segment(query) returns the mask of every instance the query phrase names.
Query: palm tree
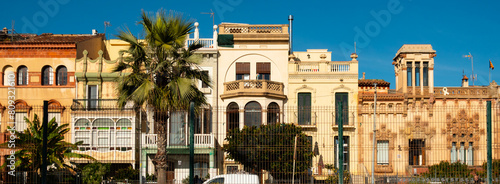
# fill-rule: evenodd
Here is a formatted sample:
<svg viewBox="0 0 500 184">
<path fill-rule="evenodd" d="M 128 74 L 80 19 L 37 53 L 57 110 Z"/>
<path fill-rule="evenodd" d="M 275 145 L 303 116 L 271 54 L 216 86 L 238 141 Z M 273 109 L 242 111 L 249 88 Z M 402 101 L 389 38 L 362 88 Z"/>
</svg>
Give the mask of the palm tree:
<svg viewBox="0 0 500 184">
<path fill-rule="evenodd" d="M 145 31 L 145 37 L 144 41 L 140 40 L 136 37 L 127 29 L 119 32 L 117 37 L 130 44 L 129 48 L 120 52 L 126 56 L 122 60 L 113 71 L 118 72 L 130 72 L 119 79 L 117 88 L 119 96 L 118 101 L 119 107 L 123 108 L 127 102 L 134 102 L 136 110 L 145 105 L 153 109 L 157 138 L 157 152 L 154 161 L 158 171 L 158 184 L 166 183 L 167 156 L 166 151 L 166 144 L 168 112 L 179 110 L 187 110 L 190 102 L 194 102 L 197 107 L 206 104 L 206 99 L 203 94 L 196 86 L 194 80 L 200 80 L 207 84 L 211 83 L 207 74 L 198 69 L 198 60 L 193 53 L 203 46 L 197 43 L 185 47 L 185 41 L 188 35 L 193 29 L 193 22 L 185 19 L 180 15 L 171 13 L 167 15 L 162 9 L 154 15 L 148 15 L 143 11 L 140 23 Z"/>
<path fill-rule="evenodd" d="M 39 119 L 36 113 L 32 122 L 25 116 L 25 121 L 27 124 L 27 129 L 22 132 L 15 131 L 16 140 L 15 141 L 17 150 L 15 153 L 16 160 L 15 165 L 17 170 L 24 171 L 35 171 L 40 174 L 42 163 L 42 149 L 43 129 L 42 124 Z M 69 124 L 58 125 L 58 124 L 53 117 L 47 124 L 47 164 L 55 167 L 60 170 L 68 170 L 73 173 L 75 173 L 75 167 L 69 162 L 71 158 L 81 158 L 95 160 L 93 157 L 83 154 L 73 153 L 72 150 L 77 150 L 79 145 L 84 143 L 81 141 L 74 144 L 64 141 L 64 135 L 70 131 Z M 6 167 L 5 163 L 2 167 Z"/>
</svg>

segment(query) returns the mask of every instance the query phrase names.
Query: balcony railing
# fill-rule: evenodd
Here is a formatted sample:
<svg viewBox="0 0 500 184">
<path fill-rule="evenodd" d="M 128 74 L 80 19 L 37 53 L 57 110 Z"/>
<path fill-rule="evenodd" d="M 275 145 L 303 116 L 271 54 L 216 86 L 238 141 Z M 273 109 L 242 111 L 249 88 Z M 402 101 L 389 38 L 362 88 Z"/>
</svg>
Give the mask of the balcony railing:
<svg viewBox="0 0 500 184">
<path fill-rule="evenodd" d="M 325 73 L 349 73 L 347 72 L 353 73 L 357 72 L 357 62 L 347 61 L 340 61 L 326 62 L 322 61 L 318 62 L 312 62 L 306 61 L 308 62 L 290 63 L 290 65 L 294 65 L 296 66 L 290 68 L 291 75 L 293 72 L 298 73 L 320 73 L 318 72 Z"/>
<path fill-rule="evenodd" d="M 238 80 L 236 81 L 228 82 L 224 83 L 224 93 L 221 98 L 231 97 L 235 95 L 243 95 L 258 96 L 271 95 L 284 96 L 284 84 L 280 82 L 277 82 L 265 80 Z"/>
<path fill-rule="evenodd" d="M 206 38 L 202 38 L 198 39 L 198 42 L 204 46 L 201 48 L 216 48 L 216 46 L 214 44 L 214 39 Z M 193 39 L 191 38 L 186 40 L 187 44 L 185 45 L 189 46 L 193 44 L 194 42 L 195 44 L 196 39 Z"/>
<path fill-rule="evenodd" d="M 194 141 L 195 147 L 203 148 L 204 147 L 208 147 L 213 148 L 215 145 L 214 137 L 213 134 L 195 134 L 194 137 Z M 141 144 L 143 148 L 156 148 L 157 146 L 157 134 L 142 134 L 142 144 Z M 167 147 L 176 146 L 187 146 L 189 142 L 189 137 L 190 136 L 186 135 L 186 141 L 184 145 L 175 144 L 171 144 L 169 143 L 174 141 L 168 141 L 167 139 Z"/>
<path fill-rule="evenodd" d="M 486 87 L 471 87 L 467 88 L 461 87 L 435 87 L 434 89 L 434 93 L 436 97 L 463 97 L 472 96 L 477 97 L 488 98 L 488 88 Z"/>
<path fill-rule="evenodd" d="M 73 99 L 73 103 L 71 107 L 72 110 L 87 111 L 108 110 L 118 109 L 117 99 Z M 132 109 L 133 107 L 133 103 L 127 103 L 123 109 Z"/>
<path fill-rule="evenodd" d="M 273 33 L 278 34 L 283 34 L 281 33 L 287 34 L 288 32 L 288 25 L 257 25 L 237 24 L 233 25 L 223 24 L 220 28 L 220 33 L 223 34 L 250 34 L 261 33 L 266 34 L 264 33 L 271 34 Z"/>
</svg>

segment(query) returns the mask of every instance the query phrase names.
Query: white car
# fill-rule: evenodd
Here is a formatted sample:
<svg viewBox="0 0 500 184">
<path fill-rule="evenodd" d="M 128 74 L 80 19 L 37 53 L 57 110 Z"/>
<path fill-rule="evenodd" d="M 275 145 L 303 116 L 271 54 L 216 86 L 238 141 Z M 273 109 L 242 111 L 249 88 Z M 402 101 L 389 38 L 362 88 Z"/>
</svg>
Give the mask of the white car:
<svg viewBox="0 0 500 184">
<path fill-rule="evenodd" d="M 203 184 L 259 184 L 259 178 L 257 175 L 251 174 L 224 174 L 226 175 L 222 175 L 216 176 L 204 182 Z"/>
</svg>

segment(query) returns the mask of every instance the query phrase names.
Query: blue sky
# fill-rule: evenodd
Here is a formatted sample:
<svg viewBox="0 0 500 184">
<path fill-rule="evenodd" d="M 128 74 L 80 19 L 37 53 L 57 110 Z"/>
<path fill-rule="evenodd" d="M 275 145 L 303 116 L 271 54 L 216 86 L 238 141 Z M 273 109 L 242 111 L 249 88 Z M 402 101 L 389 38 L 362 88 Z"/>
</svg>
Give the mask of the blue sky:
<svg viewBox="0 0 500 184">
<path fill-rule="evenodd" d="M 88 0 L 84 1 L 70 0 L 41 0 L 39 1 L 9 1 L 0 12 L 0 27 L 10 28 L 14 19 L 17 32 L 69 34 L 90 34 L 92 29 L 104 32 L 104 21 L 109 21 L 112 25 L 105 30 L 109 38 L 125 25 L 138 36 L 142 30 L 136 24 L 140 17 L 141 10 L 154 12 L 161 8 L 178 12 L 200 23 L 200 37 L 212 37 L 212 17 L 201 12 L 215 11 L 215 25 L 224 22 L 231 22 L 257 24 L 288 24 L 288 14 L 294 15 L 293 30 L 294 43 L 292 48 L 296 51 L 304 51 L 308 49 L 329 49 L 332 53 L 333 60 L 349 60 L 348 55 L 354 51 L 353 44 L 356 40 L 360 75 L 366 71 L 366 78 L 383 79 L 391 83 L 391 88 L 395 88 L 392 59 L 399 48 L 404 44 L 431 44 L 436 51 L 435 64 L 435 86 L 460 86 L 463 70 L 469 77 L 471 73 L 471 61 L 462 56 L 471 52 L 474 57 L 474 71 L 477 75 L 476 85 L 488 85 L 489 59 L 500 68 L 500 13 L 500 1 L 468 1 L 464 0 L 446 1 L 411 0 L 379 0 L 375 1 L 345 0 L 320 1 L 232 0 L 211 0 L 171 1 L 164 0 L 124 1 L 110 0 L 104 1 Z M 492 80 L 500 82 L 499 68 L 491 72 Z"/>
</svg>

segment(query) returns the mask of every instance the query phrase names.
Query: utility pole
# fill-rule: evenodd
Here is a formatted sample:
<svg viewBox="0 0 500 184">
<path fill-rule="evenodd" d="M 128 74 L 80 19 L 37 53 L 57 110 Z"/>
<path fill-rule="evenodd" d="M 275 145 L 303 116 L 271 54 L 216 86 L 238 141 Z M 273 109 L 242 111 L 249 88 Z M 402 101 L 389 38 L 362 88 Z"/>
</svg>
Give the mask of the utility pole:
<svg viewBox="0 0 500 184">
<path fill-rule="evenodd" d="M 343 131 L 343 126 L 344 120 L 343 116 L 344 110 L 342 101 L 341 101 L 339 102 L 338 103 L 338 110 L 337 108 L 338 114 L 337 119 L 339 123 L 338 124 L 338 146 L 339 150 L 338 154 L 339 162 L 338 172 L 339 178 L 339 184 L 343 184 L 344 174 L 344 166 L 343 168 L 344 160 L 344 150 Z"/>
<path fill-rule="evenodd" d="M 42 127 L 43 131 L 42 150 L 42 165 L 40 169 L 42 174 L 42 179 L 41 183 L 43 184 L 47 184 L 47 137 L 48 115 L 48 101 L 43 101 L 43 112 Z"/>
<path fill-rule="evenodd" d="M 376 112 L 377 104 L 376 106 L 377 100 L 377 83 L 374 83 L 374 106 L 373 123 L 373 142 L 372 159 L 372 184 L 376 183 L 375 182 L 374 172 L 375 168 L 375 161 L 376 143 Z"/>
<path fill-rule="evenodd" d="M 194 142 L 194 102 L 190 102 L 189 124 L 190 129 L 189 146 L 190 155 L 189 156 L 189 182 L 190 184 L 194 184 Z"/>
</svg>

